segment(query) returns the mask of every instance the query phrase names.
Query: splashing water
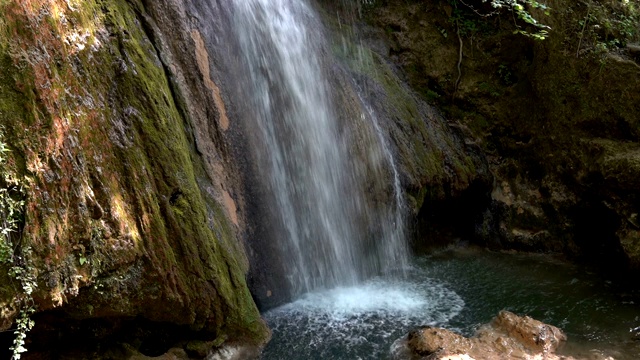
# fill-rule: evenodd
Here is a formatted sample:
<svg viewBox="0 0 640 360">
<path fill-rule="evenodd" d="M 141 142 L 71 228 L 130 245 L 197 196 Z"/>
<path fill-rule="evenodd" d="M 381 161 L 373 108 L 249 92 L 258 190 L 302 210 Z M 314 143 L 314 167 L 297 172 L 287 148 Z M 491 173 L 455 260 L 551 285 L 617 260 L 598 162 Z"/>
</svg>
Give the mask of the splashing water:
<svg viewBox="0 0 640 360">
<path fill-rule="evenodd" d="M 265 317 L 274 332 L 274 338 L 265 351 L 262 359 L 281 359 L 295 354 L 294 359 L 331 359 L 386 358 L 389 354 L 389 348 L 392 342 L 406 333 L 408 329 L 422 325 L 444 325 L 464 308 L 464 302 L 456 293 L 427 277 L 421 269 L 413 269 L 408 272 L 408 276 L 400 278 L 390 277 L 378 277 L 368 280 L 357 286 L 335 288 L 331 290 L 308 293 L 296 301 L 265 313 Z"/>
</svg>

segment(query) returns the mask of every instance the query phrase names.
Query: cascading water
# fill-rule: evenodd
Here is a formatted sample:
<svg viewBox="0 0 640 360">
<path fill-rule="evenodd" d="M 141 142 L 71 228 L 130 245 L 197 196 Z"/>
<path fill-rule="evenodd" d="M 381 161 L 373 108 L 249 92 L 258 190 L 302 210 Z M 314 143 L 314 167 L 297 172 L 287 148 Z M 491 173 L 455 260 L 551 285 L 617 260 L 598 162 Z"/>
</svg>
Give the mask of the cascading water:
<svg viewBox="0 0 640 360">
<path fill-rule="evenodd" d="M 413 182 L 410 162 L 394 162 L 394 153 L 413 158 L 411 142 L 405 141 L 404 134 L 415 128 L 408 122 L 430 121 L 427 105 L 416 100 L 415 109 L 405 101 L 412 93 L 398 80 L 384 55 L 387 51 L 364 28 L 353 26 L 354 33 L 364 34 L 359 44 L 352 40 L 344 23 L 325 29 L 308 2 L 320 0 L 200 0 L 191 2 L 196 9 L 192 21 L 201 23 L 202 36 L 211 50 L 212 68 L 226 101 L 231 127 L 223 134 L 243 175 L 242 208 L 251 264 L 248 282 L 274 336 L 261 355 L 263 360 L 301 360 L 390 359 L 399 348 L 392 345 L 410 329 L 427 324 L 463 331 L 467 336 L 503 308 L 532 315 L 605 343 L 624 338 L 630 326 L 637 326 L 637 305 L 615 306 L 608 285 L 603 288 L 605 296 L 593 296 L 593 275 L 577 269 L 563 276 L 563 270 L 551 264 L 517 260 L 496 259 L 495 254 L 464 250 L 455 256 L 444 252 L 425 259 L 413 258 L 409 265 L 404 230 L 404 207 L 401 180 L 406 171 L 408 184 Z M 338 4 L 354 4 L 364 0 L 322 0 L 331 15 Z M 637 358 L 637 341 L 631 347 L 631 359 Z M 325 14 L 328 25 L 335 17 Z M 611 324 L 600 328 L 598 321 Z"/>
<path fill-rule="evenodd" d="M 292 355 L 293 348 L 296 358 L 355 359 L 365 354 L 376 359 L 388 352 L 390 344 L 410 327 L 425 322 L 443 324 L 460 312 L 465 303 L 456 293 L 425 277 L 423 273 L 409 266 L 409 253 L 405 230 L 405 208 L 398 168 L 380 120 L 362 92 L 356 90 L 355 81 L 331 66 L 330 48 L 325 42 L 323 27 L 313 10 L 304 0 L 234 0 L 232 8 L 235 34 L 239 50 L 235 57 L 240 59 L 239 83 L 245 103 L 241 111 L 251 150 L 260 210 L 272 212 L 265 216 L 269 222 L 270 241 L 261 244 L 271 252 L 273 243 L 279 244 L 274 254 L 261 255 L 264 262 L 277 262 L 286 277 L 290 292 L 297 300 L 263 314 L 274 332 L 273 339 L 263 355 L 265 359 L 281 359 Z M 261 275 L 268 284 L 276 274 Z M 268 298 L 272 284 L 262 291 Z M 253 244 L 253 251 L 266 250 Z"/>
<path fill-rule="evenodd" d="M 395 206 L 388 206 L 381 210 L 371 207 L 362 188 L 368 181 L 389 181 L 381 169 L 369 179 L 363 179 L 364 167 L 373 167 L 356 161 L 351 154 L 344 125 L 340 124 L 320 55 L 326 50 L 322 35 L 322 26 L 311 8 L 302 0 L 235 0 L 233 5 L 235 28 L 250 86 L 246 91 L 252 112 L 257 144 L 253 144 L 258 170 L 267 177 L 270 206 L 279 228 L 283 267 L 294 294 L 341 285 L 352 285 L 365 278 L 396 268 L 405 268 L 409 260 L 404 230 L 404 221 L 398 173 L 393 166 L 390 149 L 386 148 L 379 128 L 368 130 L 379 135 L 370 137 L 377 143 L 370 144 L 370 158 L 379 159 L 391 166 Z"/>
</svg>

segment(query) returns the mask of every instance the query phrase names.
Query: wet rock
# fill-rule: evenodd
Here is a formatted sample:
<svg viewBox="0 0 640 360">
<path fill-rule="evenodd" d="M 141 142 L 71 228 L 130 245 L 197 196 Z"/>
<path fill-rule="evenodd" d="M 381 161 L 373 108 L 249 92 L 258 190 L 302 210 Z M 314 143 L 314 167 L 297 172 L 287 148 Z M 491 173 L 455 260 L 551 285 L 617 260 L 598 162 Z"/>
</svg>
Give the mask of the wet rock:
<svg viewBox="0 0 640 360">
<path fill-rule="evenodd" d="M 215 341 L 192 341 L 186 344 L 184 348 L 178 347 L 174 347 L 166 351 L 164 354 L 156 356 L 148 356 L 141 353 L 131 345 L 127 344 L 123 344 L 121 348 L 112 351 L 102 357 L 98 356 L 101 360 L 103 358 L 107 359 L 120 358 L 130 360 L 199 360 L 203 359 L 208 360 L 247 360 L 258 359 L 260 354 L 260 348 L 249 344 L 238 344 L 224 345 L 220 347 L 215 346 Z"/>
<path fill-rule="evenodd" d="M 412 331 L 408 336 L 408 345 L 412 352 L 421 356 L 427 356 L 441 353 L 454 354 L 461 353 L 467 353 L 471 350 L 472 344 L 471 340 L 445 329 L 428 327 L 420 330 Z"/>
<path fill-rule="evenodd" d="M 223 360 L 246 360 L 257 359 L 261 353 L 261 348 L 250 344 L 242 344 L 238 343 L 228 344 L 224 344 L 221 339 L 210 341 L 197 341 L 199 340 L 190 341 L 183 346 L 189 359 Z"/>
<path fill-rule="evenodd" d="M 243 206 L 238 195 L 239 175 L 223 138 L 223 104 L 215 102 L 217 93 L 207 78 L 199 66 L 209 44 L 214 37 L 192 19 L 213 19 L 216 8 L 200 2 L 156 1 L 142 7 L 141 3 L 84 1 L 72 6 L 63 1 L 33 1 L 33 9 L 43 9 L 39 15 L 15 0 L 2 3 L 3 13 L 10 14 L 2 28 L 21 34 L 9 37 L 0 34 L 0 72 L 11 75 L 0 79 L 0 110 L 7 143 L 13 144 L 7 177 L 22 179 L 27 171 L 33 175 L 33 186 L 25 186 L 20 245 L 16 254 L 24 258 L 25 269 L 39 286 L 33 291 L 33 302 L 39 313 L 65 314 L 79 321 L 95 319 L 135 318 L 160 324 L 173 324 L 218 337 L 264 344 L 269 335 L 244 280 L 249 264 L 242 244 Z M 0 293 L 0 330 L 6 330 L 17 316 L 13 304 L 21 303 L 23 296 L 7 285 Z M 59 335 L 33 346 L 31 350 L 60 349 L 62 343 L 78 347 L 65 339 L 75 331 L 66 321 L 58 327 Z M 36 48 L 22 67 L 7 48 Z M 29 335 L 47 331 L 47 324 L 41 320 Z M 183 340 L 183 335 L 175 331 L 169 341 Z M 41 109 L 42 116 L 32 119 L 35 109 Z M 203 33 L 202 39 L 190 35 L 197 30 Z M 58 95 L 51 94 L 52 89 L 65 89 Z M 177 188 L 182 195 L 170 201 Z M 34 94 L 31 101 L 20 93 Z M 112 332 L 125 331 L 117 327 L 109 327 Z"/>
<path fill-rule="evenodd" d="M 573 224 L 566 216 L 567 209 L 575 205 L 576 199 L 571 191 L 554 179 L 548 178 L 534 182 L 519 176 L 514 180 L 506 180 L 510 177 L 505 174 L 518 165 L 512 163 L 502 164 L 496 174 L 496 182 L 491 194 L 490 206 L 484 211 L 482 218 L 475 231 L 480 240 L 490 247 L 526 251 L 565 252 L 572 252 L 573 243 L 568 235 L 560 242 L 557 233 L 570 234 L 570 228 Z"/>
<path fill-rule="evenodd" d="M 498 316 L 494 319 L 490 326 L 481 328 L 477 336 L 482 339 L 492 337 L 494 333 L 502 332 L 511 338 L 522 344 L 526 349 L 530 349 L 535 352 L 548 353 L 555 352 L 561 343 L 567 340 L 566 335 L 557 327 L 540 322 L 527 316 L 521 317 L 507 311 L 501 311 Z"/>
<path fill-rule="evenodd" d="M 412 359 L 439 360 L 470 359 L 483 360 L 500 359 L 558 359 L 571 360 L 573 357 L 557 355 L 556 351 L 561 344 L 567 340 L 566 335 L 557 327 L 540 322 L 527 316 L 522 317 L 506 311 L 501 311 L 497 317 L 489 324 L 482 326 L 474 337 L 467 338 L 442 328 L 427 327 L 413 331 L 395 344 L 392 350 L 395 359 Z"/>
<path fill-rule="evenodd" d="M 640 44 L 635 41 L 607 56 L 606 72 L 595 58 L 565 51 L 567 35 L 580 36 L 567 25 L 587 16 L 589 9 L 573 1 L 560 0 L 554 3 L 554 13 L 545 19 L 554 30 L 546 41 L 534 45 L 512 34 L 511 30 L 495 28 L 474 40 L 462 38 L 463 46 L 456 40 L 456 25 L 450 22 L 452 8 L 439 2 L 412 2 L 390 0 L 370 9 L 366 17 L 369 23 L 381 30 L 387 41 L 392 60 L 401 68 L 407 83 L 425 99 L 444 110 L 449 122 L 464 133 L 465 145 L 473 140 L 488 159 L 490 172 L 495 178 L 489 205 L 467 216 L 458 216 L 450 238 L 477 236 L 482 245 L 526 251 L 560 252 L 589 259 L 594 263 L 616 271 L 640 270 L 638 227 L 628 220 L 638 209 L 640 164 L 638 154 L 638 91 L 640 83 L 635 80 L 640 72 Z M 461 219 L 476 217 L 473 234 L 467 234 L 459 223 Z M 457 74 L 454 65 L 462 58 L 462 72 L 458 82 L 453 86 Z M 468 209 L 479 201 L 444 206 Z M 422 231 L 418 235 L 432 243 L 432 232 Z M 470 17 L 477 18 L 470 9 L 458 9 Z"/>
<path fill-rule="evenodd" d="M 260 348 L 250 345 L 229 345 L 211 352 L 207 355 L 206 360 L 245 360 L 258 359 L 260 354 Z"/>
<path fill-rule="evenodd" d="M 629 53 L 631 55 L 637 58 L 638 59 L 640 59 L 640 44 L 627 44 L 627 50 Z"/>
<path fill-rule="evenodd" d="M 632 328 L 630 329 L 631 337 L 632 339 L 636 341 L 640 341 L 640 326 L 636 326 L 638 327 Z"/>
<path fill-rule="evenodd" d="M 190 359 L 184 349 L 178 348 L 172 348 L 166 353 L 162 355 L 155 357 L 151 357 L 139 354 L 133 355 L 127 360 L 190 360 Z"/>
</svg>

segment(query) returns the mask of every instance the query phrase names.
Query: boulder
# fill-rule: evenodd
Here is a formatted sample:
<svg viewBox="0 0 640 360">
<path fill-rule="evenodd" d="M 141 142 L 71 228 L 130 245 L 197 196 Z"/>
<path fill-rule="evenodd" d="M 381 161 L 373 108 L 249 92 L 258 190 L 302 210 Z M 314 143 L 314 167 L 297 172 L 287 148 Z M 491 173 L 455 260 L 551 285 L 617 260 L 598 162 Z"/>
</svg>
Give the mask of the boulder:
<svg viewBox="0 0 640 360">
<path fill-rule="evenodd" d="M 556 351 L 561 344 L 567 340 L 566 335 L 557 327 L 540 322 L 527 316 L 522 317 L 507 311 L 501 311 L 492 322 L 481 327 L 473 338 L 466 338 L 447 329 L 428 327 L 418 329 L 411 332 L 404 338 L 397 341 L 392 350 L 395 359 L 453 360 L 457 359 L 476 360 L 541 359 L 550 360 L 557 359 L 570 360 L 574 357 L 557 355 Z"/>
<path fill-rule="evenodd" d="M 627 47 L 626 47 L 629 53 L 636 56 L 640 56 L 640 44 L 627 44 Z"/>
</svg>

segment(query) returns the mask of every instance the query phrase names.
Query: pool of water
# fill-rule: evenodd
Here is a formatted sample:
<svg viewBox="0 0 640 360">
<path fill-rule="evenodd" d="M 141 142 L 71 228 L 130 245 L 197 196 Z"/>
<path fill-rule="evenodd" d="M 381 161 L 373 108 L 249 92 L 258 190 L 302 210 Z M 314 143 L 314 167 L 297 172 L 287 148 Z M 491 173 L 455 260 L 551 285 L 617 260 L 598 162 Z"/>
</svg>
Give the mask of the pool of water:
<svg viewBox="0 0 640 360">
<path fill-rule="evenodd" d="M 506 254 L 468 248 L 455 248 L 415 259 L 411 268 L 401 275 L 374 278 L 356 287 L 339 288 L 307 294 L 294 302 L 266 312 L 264 316 L 273 331 L 273 338 L 264 351 L 263 360 L 328 359 L 389 359 L 391 344 L 411 329 L 423 325 L 436 325 L 457 331 L 467 336 L 472 335 L 479 326 L 489 321 L 502 309 L 529 316 L 562 328 L 568 335 L 569 341 L 563 352 L 585 357 L 593 354 L 593 349 L 617 359 L 628 360 L 640 358 L 640 342 L 632 339 L 629 329 L 640 325 L 640 307 L 631 296 L 620 291 L 609 281 L 580 267 L 547 256 L 526 254 Z"/>
</svg>

